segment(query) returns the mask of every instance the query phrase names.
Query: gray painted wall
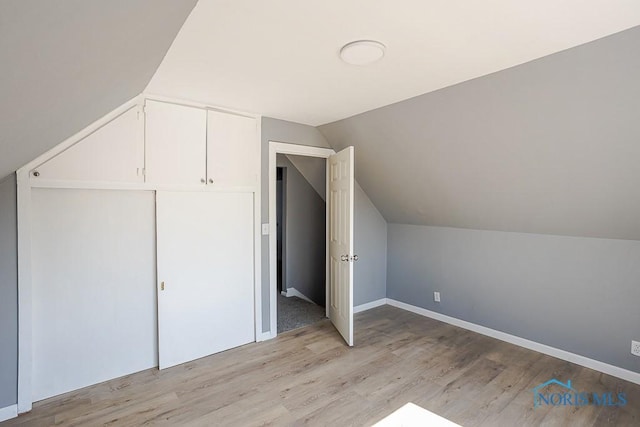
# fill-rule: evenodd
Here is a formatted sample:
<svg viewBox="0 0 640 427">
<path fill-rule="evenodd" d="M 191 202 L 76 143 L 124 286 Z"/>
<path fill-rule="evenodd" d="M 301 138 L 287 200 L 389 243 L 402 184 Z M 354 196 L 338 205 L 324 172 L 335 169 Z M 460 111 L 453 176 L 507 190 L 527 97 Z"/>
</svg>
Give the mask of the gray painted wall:
<svg viewBox="0 0 640 427">
<path fill-rule="evenodd" d="M 354 263 L 354 302 L 355 306 L 378 300 L 386 297 L 387 269 L 387 223 L 357 182 L 355 188 L 355 198 L 354 253 L 359 256 L 359 260 Z"/>
<path fill-rule="evenodd" d="M 359 249 L 360 260 L 354 265 L 354 304 L 358 305 L 385 297 L 380 281 L 368 279 L 373 278 L 383 278 L 382 282 L 386 280 L 386 263 L 373 265 L 374 260 L 381 260 L 386 254 L 386 248 L 383 244 L 386 238 L 386 223 L 373 204 L 368 203 L 368 198 L 364 198 L 356 192 L 355 206 L 356 224 L 354 233 L 356 254 Z M 285 142 L 302 145 L 330 148 L 325 138 L 315 127 L 264 117 L 262 121 L 261 186 L 261 195 L 262 199 L 261 210 L 262 223 L 268 223 L 268 202 L 269 198 L 268 179 L 268 171 L 269 141 Z M 262 236 L 262 297 L 263 331 L 269 331 L 269 263 L 268 236 Z M 359 274 L 359 270 L 363 270 L 372 268 L 371 273 Z M 372 246 L 361 247 L 359 241 Z M 356 149 L 356 160 L 359 154 Z M 363 219 L 360 225 L 359 218 Z"/>
<path fill-rule="evenodd" d="M 330 124 L 318 127 L 335 150 L 351 144 L 356 147 L 356 178 L 388 222 L 398 223 L 606 238 L 640 239 L 640 194 L 637 190 L 640 150 L 640 26 L 614 35 L 515 67 Z"/>
<path fill-rule="evenodd" d="M 473 230 L 424 226 L 388 224 L 388 263 L 387 296 L 391 298 L 617 366 L 640 373 L 640 358 L 630 354 L 631 339 L 640 340 L 640 311 L 636 308 L 640 297 L 640 241 L 632 241 Z M 441 292 L 442 303 L 433 303 L 433 291 Z"/>
<path fill-rule="evenodd" d="M 17 224 L 16 183 L 14 173 L 0 181 L 0 409 L 13 405 L 17 403 L 17 353 L 18 349 L 17 334 Z"/>
<path fill-rule="evenodd" d="M 22 166 L 115 108 L 143 91 L 197 0 L 115 0 L 109 1 L 49 0 L 1 0 L 0 5 L 0 63 L 3 67 L 0 82 L 0 176 L 4 176 Z"/>
<path fill-rule="evenodd" d="M 285 269 L 283 289 L 294 288 L 319 305 L 325 306 L 326 246 L 326 204 L 311 185 L 289 159 L 293 156 L 277 155 L 278 165 L 287 169 L 286 176 L 286 212 L 285 216 L 286 220 Z M 327 162 L 323 159 L 311 159 L 323 165 Z"/>
</svg>

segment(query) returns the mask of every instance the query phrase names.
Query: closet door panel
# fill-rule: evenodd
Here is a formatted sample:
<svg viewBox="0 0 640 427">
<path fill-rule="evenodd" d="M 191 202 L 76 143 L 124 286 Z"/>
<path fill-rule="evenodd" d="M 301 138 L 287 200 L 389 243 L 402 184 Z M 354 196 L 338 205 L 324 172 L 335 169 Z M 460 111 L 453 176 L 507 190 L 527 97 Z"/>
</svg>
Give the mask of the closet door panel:
<svg viewBox="0 0 640 427">
<path fill-rule="evenodd" d="M 145 144 L 146 182 L 159 185 L 172 186 L 184 186 L 205 185 L 206 173 L 206 155 L 207 123 L 206 110 L 198 108 L 147 100 L 145 107 Z"/>
<path fill-rule="evenodd" d="M 175 192 L 159 191 L 157 195 L 159 363 L 161 369 L 189 361 L 251 342 L 255 340 L 254 302 L 253 193 Z"/>
<path fill-rule="evenodd" d="M 35 169 L 38 173 L 37 180 L 61 180 L 95 182 L 129 182 L 134 183 L 143 181 L 144 155 L 143 120 L 141 113 L 141 107 L 135 106 L 56 156 Z"/>
<path fill-rule="evenodd" d="M 130 191 L 47 189 L 32 189 L 32 242 L 33 364 L 32 381 L 34 402 L 46 398 L 135 372 L 157 366 L 157 335 L 155 233 L 155 215 L 154 196 L 152 192 Z"/>
<path fill-rule="evenodd" d="M 260 148 L 257 136 L 257 122 L 254 118 L 208 110 L 207 141 L 208 145 L 207 156 L 207 171 L 209 184 L 224 186 L 253 186 L 257 185 L 258 180 L 260 153 Z"/>
</svg>

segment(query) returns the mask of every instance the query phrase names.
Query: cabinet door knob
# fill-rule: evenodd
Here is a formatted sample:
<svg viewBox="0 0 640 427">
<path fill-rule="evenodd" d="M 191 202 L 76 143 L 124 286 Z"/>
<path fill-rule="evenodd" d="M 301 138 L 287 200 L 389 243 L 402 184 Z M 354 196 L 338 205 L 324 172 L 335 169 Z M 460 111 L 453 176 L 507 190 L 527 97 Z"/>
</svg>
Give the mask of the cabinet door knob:
<svg viewBox="0 0 640 427">
<path fill-rule="evenodd" d="M 208 181 L 210 184 L 213 184 L 213 179 L 210 178 Z"/>
<path fill-rule="evenodd" d="M 200 181 L 202 181 L 200 182 L 204 184 L 205 182 L 206 184 L 206 180 L 203 178 L 202 177 Z"/>
</svg>

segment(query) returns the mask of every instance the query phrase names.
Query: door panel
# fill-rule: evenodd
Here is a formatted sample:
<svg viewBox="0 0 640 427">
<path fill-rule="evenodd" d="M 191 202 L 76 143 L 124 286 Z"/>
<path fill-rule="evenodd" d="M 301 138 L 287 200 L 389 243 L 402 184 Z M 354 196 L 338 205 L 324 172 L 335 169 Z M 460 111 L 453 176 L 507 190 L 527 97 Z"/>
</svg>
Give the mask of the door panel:
<svg viewBox="0 0 640 427">
<path fill-rule="evenodd" d="M 32 358 L 32 400 L 36 401 L 157 366 L 157 335 L 155 225 L 154 196 L 152 192 L 133 191 L 51 189 L 32 189 Z"/>
<path fill-rule="evenodd" d="M 348 147 L 329 158 L 329 198 L 330 208 L 329 232 L 330 240 L 329 244 L 330 268 L 330 293 L 329 316 L 332 322 L 349 345 L 353 345 L 353 264 L 352 260 L 353 250 L 354 194 L 354 147 Z"/>
<path fill-rule="evenodd" d="M 141 107 L 137 106 L 130 109 L 84 138 L 80 141 L 37 168 L 41 179 L 87 181 L 110 182 L 143 182 L 143 176 L 140 172 L 144 166 L 144 155 L 143 120 L 140 116 Z"/>
<path fill-rule="evenodd" d="M 254 118 L 208 110 L 207 137 L 207 173 L 210 184 L 226 186 L 257 186 L 258 179 L 260 155 L 259 141 L 257 135 L 257 124 Z"/>
<path fill-rule="evenodd" d="M 146 182 L 162 185 L 178 186 L 205 185 L 206 173 L 206 159 L 207 127 L 206 110 L 197 108 L 155 101 L 146 100 L 145 109 L 146 120 L 145 125 L 146 173 Z"/>
<path fill-rule="evenodd" d="M 172 366 L 251 342 L 255 340 L 254 303 L 253 193 L 157 192 L 159 355 L 160 370 Z"/>
</svg>

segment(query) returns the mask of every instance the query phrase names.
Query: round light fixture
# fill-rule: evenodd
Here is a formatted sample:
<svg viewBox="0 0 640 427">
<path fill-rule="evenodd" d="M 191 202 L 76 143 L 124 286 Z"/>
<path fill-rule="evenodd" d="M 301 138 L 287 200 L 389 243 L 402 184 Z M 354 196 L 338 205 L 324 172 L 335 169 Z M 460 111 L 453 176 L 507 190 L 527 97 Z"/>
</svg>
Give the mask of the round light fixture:
<svg viewBox="0 0 640 427">
<path fill-rule="evenodd" d="M 349 64 L 361 66 L 371 64 L 379 60 L 384 56 L 386 47 L 380 42 L 369 40 L 360 40 L 351 42 L 342 47 L 340 51 L 340 56 L 343 61 Z"/>
</svg>

